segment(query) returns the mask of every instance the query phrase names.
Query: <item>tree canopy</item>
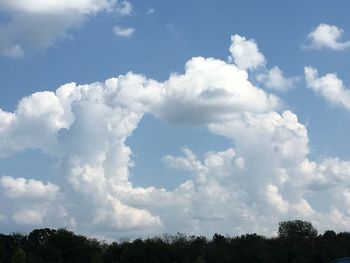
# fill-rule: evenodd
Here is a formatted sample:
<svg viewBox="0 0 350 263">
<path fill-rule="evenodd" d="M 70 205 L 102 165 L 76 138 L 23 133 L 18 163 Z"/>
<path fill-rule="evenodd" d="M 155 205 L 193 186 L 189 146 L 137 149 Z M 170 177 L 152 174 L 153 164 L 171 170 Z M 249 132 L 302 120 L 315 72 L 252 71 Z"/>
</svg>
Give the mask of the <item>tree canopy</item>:
<svg viewBox="0 0 350 263">
<path fill-rule="evenodd" d="M 325 263 L 338 258 L 350 257 L 350 233 L 345 232 L 337 233 L 331 230 L 326 231 L 323 235 L 317 235 L 317 231 L 310 222 L 295 220 L 280 223 L 277 237 L 266 237 L 256 234 L 248 234 L 231 237 L 215 233 L 211 239 L 203 236 L 188 236 L 184 234 L 170 235 L 165 235 L 143 239 L 139 238 L 132 241 L 125 240 L 108 244 L 95 239 L 76 234 L 65 229 L 37 229 L 28 234 L 24 234 L 0 235 L 0 263 L 20 262 L 37 263 L 54 263 L 58 262 L 71 263 L 112 263 L 173 262 L 195 263 L 216 262 L 259 263 L 257 262 L 278 263 Z"/>
<path fill-rule="evenodd" d="M 315 239 L 317 236 L 317 231 L 312 225 L 310 222 L 308 222 L 300 220 L 296 220 L 292 221 L 287 221 L 279 223 L 279 225 L 278 234 L 280 238 L 297 239 L 303 240 L 304 239 Z"/>
</svg>

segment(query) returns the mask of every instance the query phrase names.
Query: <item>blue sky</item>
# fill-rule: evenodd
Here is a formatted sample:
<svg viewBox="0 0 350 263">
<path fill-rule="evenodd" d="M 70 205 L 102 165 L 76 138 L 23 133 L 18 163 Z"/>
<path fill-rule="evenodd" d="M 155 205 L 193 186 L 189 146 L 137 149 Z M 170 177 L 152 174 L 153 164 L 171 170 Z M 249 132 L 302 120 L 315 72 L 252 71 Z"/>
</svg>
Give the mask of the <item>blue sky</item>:
<svg viewBox="0 0 350 263">
<path fill-rule="evenodd" d="M 0 232 L 25 231 L 39 227 L 67 227 L 82 233 L 108 238 L 182 232 L 210 235 L 215 232 L 234 234 L 249 232 L 272 235 L 279 221 L 298 218 L 308 220 L 322 231 L 326 229 L 347 230 L 350 226 L 350 192 L 348 182 L 350 174 L 350 140 L 348 135 L 350 102 L 350 33 L 347 1 L 227 1 L 125 1 L 91 0 L 55 2 L 34 0 L 18 1 L 0 0 L 0 78 L 1 82 L 0 113 Z"/>
</svg>

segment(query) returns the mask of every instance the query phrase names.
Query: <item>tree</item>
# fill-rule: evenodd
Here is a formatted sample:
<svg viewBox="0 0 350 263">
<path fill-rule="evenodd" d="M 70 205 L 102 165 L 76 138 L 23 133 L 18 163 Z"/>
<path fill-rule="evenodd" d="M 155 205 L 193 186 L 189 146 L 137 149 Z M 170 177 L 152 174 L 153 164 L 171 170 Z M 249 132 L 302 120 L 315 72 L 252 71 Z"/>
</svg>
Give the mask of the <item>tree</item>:
<svg viewBox="0 0 350 263">
<path fill-rule="evenodd" d="M 300 220 L 295 220 L 293 221 L 288 221 L 280 222 L 279 225 L 278 234 L 280 238 L 287 239 L 294 239 L 292 240 L 299 239 L 297 240 L 303 239 L 301 240 L 310 239 L 315 239 L 317 236 L 317 231 L 312 225 L 310 222 L 308 222 Z"/>
<path fill-rule="evenodd" d="M 51 229 L 46 228 L 44 229 L 38 229 L 34 230 L 28 235 L 27 239 L 30 245 L 34 247 L 36 247 L 43 246 L 47 241 L 49 237 L 55 233 L 55 230 L 51 230 Z"/>
<path fill-rule="evenodd" d="M 19 248 L 18 248 L 15 253 L 13 257 L 12 258 L 11 263 L 25 263 L 26 261 L 26 255 L 23 249 Z"/>
<path fill-rule="evenodd" d="M 293 263 L 308 263 L 303 256 L 300 255 L 298 256 L 291 261 Z"/>
<path fill-rule="evenodd" d="M 205 262 L 202 256 L 198 256 L 196 259 L 195 263 L 205 263 Z"/>
<path fill-rule="evenodd" d="M 337 237 L 337 233 L 336 235 L 335 231 L 331 230 L 326 230 L 328 231 L 325 231 L 322 237 L 323 237 L 323 239 L 331 240 L 336 238 Z"/>
<path fill-rule="evenodd" d="M 15 243 L 13 237 L 9 235 L 6 235 L 0 234 L 0 261 L 5 262 L 10 262 L 15 248 Z"/>
<path fill-rule="evenodd" d="M 93 254 L 92 259 L 91 257 L 90 263 L 103 263 L 103 259 L 101 253 L 97 252 L 98 253 Z"/>
</svg>

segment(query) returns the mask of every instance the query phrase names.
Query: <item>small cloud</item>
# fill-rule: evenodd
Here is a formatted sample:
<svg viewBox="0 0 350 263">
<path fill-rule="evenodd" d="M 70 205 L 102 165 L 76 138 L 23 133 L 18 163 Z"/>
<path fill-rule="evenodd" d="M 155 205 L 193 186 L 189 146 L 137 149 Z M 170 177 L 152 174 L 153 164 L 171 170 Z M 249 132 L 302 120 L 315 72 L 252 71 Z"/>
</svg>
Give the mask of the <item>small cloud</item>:
<svg viewBox="0 0 350 263">
<path fill-rule="evenodd" d="M 239 68 L 246 71 L 249 70 L 255 75 L 258 82 L 263 83 L 266 87 L 277 90 L 281 91 L 285 91 L 293 87 L 295 83 L 299 81 L 299 77 L 293 77 L 289 78 L 285 77 L 283 73 L 280 68 L 276 66 L 271 69 L 266 68 L 267 61 L 263 53 L 261 53 L 255 40 L 253 39 L 248 39 L 242 36 L 236 34 L 231 36 L 231 45 L 229 49 L 231 54 L 228 57 L 228 63 L 234 64 Z"/>
<path fill-rule="evenodd" d="M 114 26 L 113 29 L 114 33 L 118 36 L 123 37 L 130 37 L 134 34 L 135 30 L 135 29 L 131 27 L 127 28 L 122 27 L 118 26 Z"/>
<path fill-rule="evenodd" d="M 0 215 L 0 223 L 2 223 L 6 222 L 6 218 L 7 220 L 6 216 L 5 216 L 1 214 Z"/>
<path fill-rule="evenodd" d="M 335 50 L 342 50 L 350 47 L 350 41 L 347 41 L 343 42 L 340 40 L 344 32 L 344 30 L 334 25 L 330 25 L 322 23 L 315 29 L 315 30 L 308 34 L 307 38 L 309 41 L 309 45 L 305 46 L 305 48 L 318 49 L 329 48 Z"/>
<path fill-rule="evenodd" d="M 8 48 L 4 48 L 2 54 L 3 52 L 3 55 L 13 58 L 18 58 L 23 57 L 25 52 L 24 51 L 20 44 L 16 44 Z"/>
<path fill-rule="evenodd" d="M 255 69 L 261 66 L 265 66 L 266 62 L 264 55 L 260 52 L 256 43 L 253 39 L 248 40 L 244 37 L 240 36 L 236 34 L 237 35 L 231 36 L 232 43 L 229 49 L 231 53 L 231 57 L 229 57 L 229 61 L 233 61 L 238 67 L 245 70 L 250 69 Z"/>
<path fill-rule="evenodd" d="M 151 15 L 154 14 L 155 10 L 154 8 L 149 8 L 147 12 L 147 15 Z"/>
<path fill-rule="evenodd" d="M 278 66 L 275 66 L 266 73 L 260 74 L 257 77 L 257 81 L 263 83 L 266 87 L 280 91 L 286 91 L 289 89 L 294 87 L 294 85 L 301 79 L 298 77 L 291 77 L 289 78 L 285 77 L 282 71 Z"/>
<path fill-rule="evenodd" d="M 316 93 L 320 95 L 326 99 L 331 104 L 345 108 L 350 111 L 350 89 L 346 88 L 342 80 L 338 78 L 337 74 L 331 73 L 324 76 L 319 77 L 317 69 L 312 67 L 305 67 L 304 69 L 306 82 L 308 87 L 310 88 Z"/>
<path fill-rule="evenodd" d="M 118 3 L 115 9 L 118 14 L 123 15 L 121 16 L 130 15 L 131 13 L 133 8 L 131 3 L 127 1 L 123 1 L 120 3 Z"/>
</svg>

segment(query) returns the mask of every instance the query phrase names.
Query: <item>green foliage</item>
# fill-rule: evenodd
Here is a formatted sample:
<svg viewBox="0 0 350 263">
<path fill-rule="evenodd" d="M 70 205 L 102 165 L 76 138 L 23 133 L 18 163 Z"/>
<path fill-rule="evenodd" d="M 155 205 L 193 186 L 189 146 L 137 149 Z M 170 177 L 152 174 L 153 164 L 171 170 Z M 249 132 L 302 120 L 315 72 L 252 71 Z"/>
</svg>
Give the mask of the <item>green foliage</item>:
<svg viewBox="0 0 350 263">
<path fill-rule="evenodd" d="M 16 233 L 11 235 L 0 235 L 0 263 L 18 262 L 37 263 L 115 263 L 141 263 L 145 262 L 154 263 L 160 262 L 195 263 L 215 262 L 222 263 L 228 262 L 243 263 L 259 262 L 278 263 L 325 263 L 337 258 L 350 257 L 350 233 L 339 233 L 329 230 L 322 235 L 317 236 L 317 232 L 309 222 L 296 220 L 279 223 L 278 238 L 268 238 L 255 234 L 248 234 L 235 237 L 224 236 L 216 233 L 211 239 L 201 236 L 189 236 L 179 233 L 175 235 L 164 235 L 152 238 L 129 240 L 123 239 L 119 242 L 108 244 L 76 234 L 65 229 L 37 229 L 26 235 Z"/>
<path fill-rule="evenodd" d="M 291 261 L 291 263 L 308 263 L 304 257 L 299 255 L 300 256 L 298 256 Z"/>
<path fill-rule="evenodd" d="M 14 252 L 15 245 L 13 237 L 8 235 L 4 235 L 0 234 L 0 261 L 5 262 L 10 262 L 13 254 Z"/>
<path fill-rule="evenodd" d="M 278 232 L 280 238 L 284 238 L 301 240 L 306 239 L 315 239 L 317 236 L 317 230 L 313 227 L 311 223 L 299 220 L 295 220 L 293 221 L 287 221 L 279 223 L 279 227 Z"/>
<path fill-rule="evenodd" d="M 49 237 L 53 235 L 56 231 L 51 229 L 46 228 L 44 229 L 38 229 L 34 230 L 28 235 L 27 239 L 29 244 L 34 247 L 37 247 L 45 245 L 49 238 Z"/>
<path fill-rule="evenodd" d="M 14 254 L 12 258 L 11 263 L 25 263 L 26 261 L 26 255 L 23 249 L 19 248 L 18 248 Z"/>
<path fill-rule="evenodd" d="M 98 253 L 95 253 L 92 257 L 90 261 L 90 263 L 101 263 L 105 262 L 103 260 L 102 254 L 100 252 L 96 252 Z"/>
</svg>

